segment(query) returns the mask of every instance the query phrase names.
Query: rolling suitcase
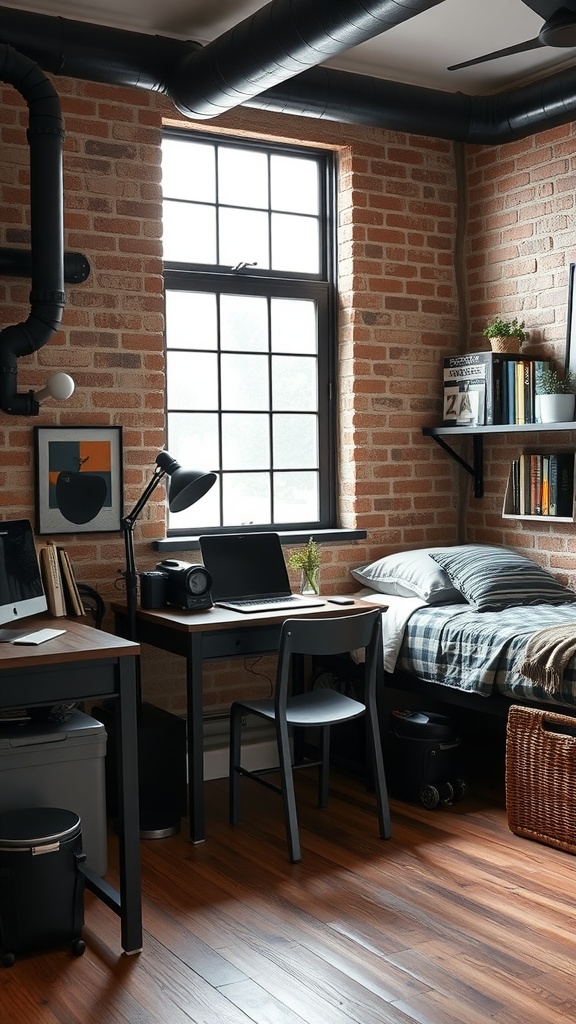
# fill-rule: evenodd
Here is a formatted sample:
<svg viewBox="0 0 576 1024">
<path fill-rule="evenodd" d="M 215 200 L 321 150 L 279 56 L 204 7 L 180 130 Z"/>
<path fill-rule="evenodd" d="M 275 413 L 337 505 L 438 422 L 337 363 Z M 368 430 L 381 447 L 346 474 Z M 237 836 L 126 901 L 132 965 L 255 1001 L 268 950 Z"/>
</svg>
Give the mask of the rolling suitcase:
<svg viewBox="0 0 576 1024">
<path fill-rule="evenodd" d="M 401 798 L 421 802 L 426 808 L 433 808 L 440 804 L 450 804 L 459 800 L 464 796 L 466 786 L 459 773 L 459 755 L 460 739 L 449 717 L 435 712 L 398 710 L 391 713 L 391 761 L 389 771 L 392 792 Z"/>
<path fill-rule="evenodd" d="M 0 964 L 11 967 L 17 954 L 68 945 L 75 955 L 81 955 L 86 947 L 82 939 L 84 876 L 79 867 L 85 858 L 82 852 L 81 820 L 75 812 L 58 808 L 41 807 L 13 810 L 0 814 Z"/>
</svg>

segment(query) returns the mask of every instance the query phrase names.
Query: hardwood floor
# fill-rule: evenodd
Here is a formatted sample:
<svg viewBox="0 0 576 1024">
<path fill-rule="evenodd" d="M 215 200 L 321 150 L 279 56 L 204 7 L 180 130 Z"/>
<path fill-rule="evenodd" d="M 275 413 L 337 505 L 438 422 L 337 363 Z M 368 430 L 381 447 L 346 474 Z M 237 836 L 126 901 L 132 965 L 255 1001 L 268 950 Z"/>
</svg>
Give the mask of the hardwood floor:
<svg viewBox="0 0 576 1024">
<path fill-rule="evenodd" d="M 142 954 L 130 957 L 119 954 L 119 929 L 116 917 L 88 893 L 86 898 L 85 955 L 77 959 L 64 950 L 18 958 L 13 968 L 0 969 L 0 1021 L 4 1024 L 313 1024 L 486 1024 L 545 1024 L 576 1020 L 576 860 L 570 855 L 514 836 L 508 829 L 501 793 L 472 791 L 460 804 L 431 811 L 392 800 L 393 839 L 378 840 L 373 798 L 360 781 L 333 773 L 330 805 L 325 812 L 315 809 L 313 777 L 298 776 L 298 789 L 304 860 L 296 866 L 288 863 L 279 798 L 247 782 L 243 786 L 242 824 L 234 829 L 227 824 L 227 781 L 207 783 L 207 843 L 194 847 L 182 836 L 142 843 L 145 943 Z M 111 836 L 111 863 L 115 863 L 115 838 Z"/>
</svg>

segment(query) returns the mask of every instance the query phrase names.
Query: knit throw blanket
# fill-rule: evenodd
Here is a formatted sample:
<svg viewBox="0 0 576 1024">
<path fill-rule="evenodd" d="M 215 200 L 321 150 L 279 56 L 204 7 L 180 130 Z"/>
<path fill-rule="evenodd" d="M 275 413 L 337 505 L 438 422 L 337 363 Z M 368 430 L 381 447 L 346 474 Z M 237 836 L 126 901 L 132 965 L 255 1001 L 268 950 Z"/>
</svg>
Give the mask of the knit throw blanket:
<svg viewBox="0 0 576 1024">
<path fill-rule="evenodd" d="M 528 642 L 524 654 L 524 660 L 520 668 L 521 673 L 542 687 L 549 696 L 560 697 L 564 670 L 569 661 L 576 653 L 576 626 L 570 625 L 560 625 L 545 628 L 533 635 Z"/>
</svg>

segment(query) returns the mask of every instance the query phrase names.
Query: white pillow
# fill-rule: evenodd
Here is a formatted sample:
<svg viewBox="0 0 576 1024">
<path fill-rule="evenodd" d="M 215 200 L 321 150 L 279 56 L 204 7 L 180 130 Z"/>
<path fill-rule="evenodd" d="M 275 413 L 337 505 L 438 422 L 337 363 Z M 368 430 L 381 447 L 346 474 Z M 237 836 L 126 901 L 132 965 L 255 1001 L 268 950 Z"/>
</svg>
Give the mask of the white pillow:
<svg viewBox="0 0 576 1024">
<path fill-rule="evenodd" d="M 446 572 L 431 558 L 429 554 L 451 550 L 444 547 L 434 547 L 400 552 L 386 556 L 368 565 L 351 570 L 352 576 L 360 583 L 380 593 L 404 597 L 418 597 L 429 604 L 444 603 L 465 603 L 465 598 L 454 586 Z"/>
</svg>

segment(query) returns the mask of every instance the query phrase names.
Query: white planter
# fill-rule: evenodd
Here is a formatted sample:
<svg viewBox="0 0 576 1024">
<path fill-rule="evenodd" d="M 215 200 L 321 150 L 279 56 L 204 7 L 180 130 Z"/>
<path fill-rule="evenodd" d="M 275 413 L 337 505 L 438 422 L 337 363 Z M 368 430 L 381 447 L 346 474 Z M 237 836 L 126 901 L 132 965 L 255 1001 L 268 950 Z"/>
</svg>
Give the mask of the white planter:
<svg viewBox="0 0 576 1024">
<path fill-rule="evenodd" d="M 575 394 L 541 394 L 539 396 L 540 418 L 542 423 L 565 422 L 574 420 L 575 399 Z"/>
</svg>

